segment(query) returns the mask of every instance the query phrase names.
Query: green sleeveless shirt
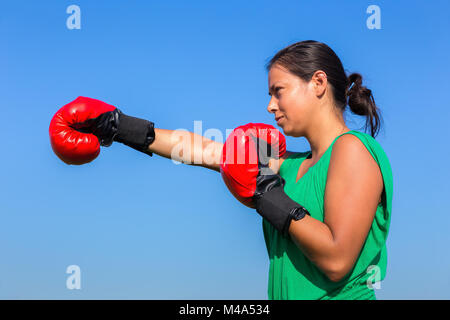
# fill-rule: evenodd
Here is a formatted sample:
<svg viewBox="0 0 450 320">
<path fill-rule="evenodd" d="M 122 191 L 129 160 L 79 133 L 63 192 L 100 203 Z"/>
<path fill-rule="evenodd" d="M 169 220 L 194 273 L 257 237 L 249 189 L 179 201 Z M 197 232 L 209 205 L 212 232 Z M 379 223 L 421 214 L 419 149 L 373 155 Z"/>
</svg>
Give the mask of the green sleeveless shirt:
<svg viewBox="0 0 450 320">
<path fill-rule="evenodd" d="M 268 289 L 268 299 L 303 299 L 308 300 L 315 299 L 375 299 L 374 289 L 385 276 L 387 259 L 386 244 L 389 227 L 392 204 L 393 186 L 392 172 L 389 161 L 382 148 L 376 140 L 368 134 L 353 130 L 343 134 L 352 134 L 359 138 L 379 165 L 384 181 L 384 190 L 369 233 L 353 269 L 340 282 L 333 282 L 312 263 L 306 257 L 289 237 L 284 237 L 267 221 L 263 218 L 263 227 L 264 237 L 270 261 Z M 323 222 L 324 218 L 324 196 L 328 169 L 333 145 L 342 133 L 332 143 L 316 164 L 308 170 L 304 176 L 296 183 L 298 170 L 303 160 L 309 156 L 310 152 L 293 153 L 283 161 L 279 173 L 286 181 L 284 189 L 287 195 L 307 209 L 313 218 Z"/>
</svg>

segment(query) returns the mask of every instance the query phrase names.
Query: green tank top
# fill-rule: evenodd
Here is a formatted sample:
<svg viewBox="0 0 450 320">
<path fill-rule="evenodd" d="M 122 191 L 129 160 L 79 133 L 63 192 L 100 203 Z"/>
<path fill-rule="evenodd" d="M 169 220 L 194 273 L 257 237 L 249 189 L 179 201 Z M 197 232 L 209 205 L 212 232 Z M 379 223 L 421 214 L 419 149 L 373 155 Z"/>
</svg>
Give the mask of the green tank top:
<svg viewBox="0 0 450 320">
<path fill-rule="evenodd" d="M 286 181 L 284 189 L 287 195 L 307 209 L 313 218 L 323 222 L 324 218 L 324 196 L 328 169 L 333 145 L 338 138 L 345 134 L 353 134 L 361 140 L 380 167 L 384 182 L 384 188 L 380 203 L 377 208 L 373 223 L 359 256 L 353 268 L 346 277 L 339 282 L 332 282 L 311 262 L 304 256 L 302 252 L 289 237 L 284 237 L 267 221 L 263 218 L 263 227 L 264 237 L 270 261 L 268 288 L 268 299 L 303 299 L 307 300 L 326 299 L 375 299 L 374 282 L 384 280 L 387 262 L 386 241 L 389 228 L 392 205 L 393 185 L 392 173 L 389 161 L 382 148 L 376 140 L 368 134 L 352 130 L 336 137 L 323 155 L 315 165 L 309 169 L 303 177 L 296 183 L 298 170 L 303 160 L 309 156 L 310 152 L 302 152 L 292 154 L 282 162 L 279 173 Z"/>
</svg>

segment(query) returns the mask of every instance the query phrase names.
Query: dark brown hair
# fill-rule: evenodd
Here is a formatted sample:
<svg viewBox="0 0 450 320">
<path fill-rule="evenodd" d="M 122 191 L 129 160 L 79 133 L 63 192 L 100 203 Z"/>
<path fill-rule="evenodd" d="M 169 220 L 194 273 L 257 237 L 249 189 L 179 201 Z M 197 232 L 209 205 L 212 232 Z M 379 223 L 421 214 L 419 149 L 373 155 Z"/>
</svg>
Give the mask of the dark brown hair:
<svg viewBox="0 0 450 320">
<path fill-rule="evenodd" d="M 317 41 L 309 40 L 295 43 L 279 51 L 267 64 L 266 69 L 269 71 L 272 66 L 276 64 L 281 66 L 305 81 L 310 81 L 314 73 L 318 70 L 324 71 L 327 75 L 327 79 L 331 86 L 336 106 L 343 112 L 348 104 L 352 113 L 362 116 L 366 116 L 365 131 L 370 125 L 370 133 L 372 137 L 376 136 L 380 129 L 382 118 L 379 110 L 375 103 L 371 90 L 362 85 L 362 76 L 358 73 L 353 73 L 347 77 L 342 64 L 340 60 L 333 50 L 325 44 Z"/>
</svg>

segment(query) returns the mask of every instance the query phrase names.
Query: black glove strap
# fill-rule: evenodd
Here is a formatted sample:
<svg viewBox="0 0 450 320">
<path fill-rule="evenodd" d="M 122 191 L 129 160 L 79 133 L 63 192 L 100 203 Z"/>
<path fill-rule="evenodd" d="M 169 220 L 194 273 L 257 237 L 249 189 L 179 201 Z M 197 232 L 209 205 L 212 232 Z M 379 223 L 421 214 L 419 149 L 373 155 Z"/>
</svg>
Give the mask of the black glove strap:
<svg viewBox="0 0 450 320">
<path fill-rule="evenodd" d="M 117 133 L 114 137 L 114 141 L 120 142 L 126 145 L 139 151 L 147 154 L 151 156 L 154 154 L 148 150 L 148 146 L 155 140 L 154 123 L 150 121 L 125 115 L 118 108 L 118 124 L 119 122 Z"/>
<path fill-rule="evenodd" d="M 256 209 L 259 214 L 273 225 L 278 231 L 284 235 L 288 234 L 289 227 L 292 219 L 299 220 L 309 213 L 305 208 L 294 201 L 284 192 L 283 186 L 272 188 L 270 191 L 266 192 L 260 197 L 256 199 Z"/>
</svg>

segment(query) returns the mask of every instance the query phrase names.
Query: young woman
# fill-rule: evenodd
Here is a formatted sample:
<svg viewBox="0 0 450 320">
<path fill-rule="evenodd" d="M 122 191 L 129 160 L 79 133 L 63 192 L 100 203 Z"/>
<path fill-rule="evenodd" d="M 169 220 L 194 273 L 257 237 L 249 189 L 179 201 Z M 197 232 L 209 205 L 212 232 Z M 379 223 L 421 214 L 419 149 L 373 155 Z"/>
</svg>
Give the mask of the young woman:
<svg viewBox="0 0 450 320">
<path fill-rule="evenodd" d="M 375 299 L 373 284 L 383 279 L 386 271 L 386 245 L 392 205 L 393 180 L 389 161 L 382 148 L 374 138 L 380 129 L 380 115 L 370 90 L 363 86 L 361 75 L 355 73 L 347 77 L 340 60 L 331 48 L 322 43 L 314 41 L 303 41 L 291 45 L 277 53 L 267 65 L 270 101 L 266 110 L 272 114 L 285 135 L 307 138 L 312 150 L 305 152 L 287 151 L 278 163 L 271 162 L 269 166 L 285 180 L 284 191 L 290 198 L 305 207 L 310 214 L 290 223 L 287 237 L 283 236 L 267 220 L 263 218 L 263 231 L 270 261 L 268 299 Z M 118 141 L 138 150 L 149 154 L 153 153 L 189 164 L 202 166 L 219 172 L 223 144 L 189 132 L 185 136 L 175 135 L 173 130 L 155 128 L 152 122 L 127 116 L 116 108 L 97 100 L 80 97 L 61 109 L 50 125 L 50 134 L 53 148 L 60 158 L 69 163 L 80 163 L 92 160 L 98 155 L 98 141 L 91 141 L 92 134 L 87 137 L 85 133 L 93 133 L 104 147 Z M 366 128 L 370 128 L 370 134 L 348 129 L 342 114 L 348 105 L 353 113 L 367 117 Z M 67 133 L 59 129 L 57 122 L 74 115 L 66 110 L 77 111 L 76 120 L 65 119 L 70 125 L 70 130 L 77 130 L 78 139 L 67 139 Z M 67 147 L 68 140 L 88 147 L 81 159 Z M 174 147 L 183 152 L 174 154 Z"/>
</svg>

